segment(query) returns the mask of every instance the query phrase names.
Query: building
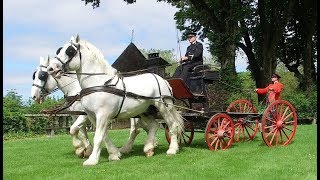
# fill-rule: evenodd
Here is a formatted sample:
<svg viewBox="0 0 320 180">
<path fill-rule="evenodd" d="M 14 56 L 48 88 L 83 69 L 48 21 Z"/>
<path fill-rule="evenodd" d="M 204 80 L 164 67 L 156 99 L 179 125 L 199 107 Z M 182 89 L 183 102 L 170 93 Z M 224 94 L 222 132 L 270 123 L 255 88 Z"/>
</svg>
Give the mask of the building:
<svg viewBox="0 0 320 180">
<path fill-rule="evenodd" d="M 132 42 L 128 45 L 128 46 L 116 60 L 112 65 L 112 67 L 113 67 L 119 71 L 125 76 L 135 75 L 137 74 L 148 73 L 148 72 L 157 74 L 161 76 L 161 77 L 165 77 L 165 68 L 170 65 L 169 63 L 159 56 L 159 53 L 154 53 L 148 54 L 148 58 L 146 58 Z"/>
</svg>

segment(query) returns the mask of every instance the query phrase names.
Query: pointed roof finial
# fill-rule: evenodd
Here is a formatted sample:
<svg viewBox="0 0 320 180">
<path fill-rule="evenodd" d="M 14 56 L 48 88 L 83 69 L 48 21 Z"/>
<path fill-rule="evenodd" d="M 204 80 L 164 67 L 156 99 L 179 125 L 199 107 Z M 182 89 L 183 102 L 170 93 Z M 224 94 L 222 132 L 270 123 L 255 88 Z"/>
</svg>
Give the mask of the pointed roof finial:
<svg viewBox="0 0 320 180">
<path fill-rule="evenodd" d="M 131 44 L 133 41 L 133 37 L 134 29 L 132 29 L 131 38 Z"/>
</svg>

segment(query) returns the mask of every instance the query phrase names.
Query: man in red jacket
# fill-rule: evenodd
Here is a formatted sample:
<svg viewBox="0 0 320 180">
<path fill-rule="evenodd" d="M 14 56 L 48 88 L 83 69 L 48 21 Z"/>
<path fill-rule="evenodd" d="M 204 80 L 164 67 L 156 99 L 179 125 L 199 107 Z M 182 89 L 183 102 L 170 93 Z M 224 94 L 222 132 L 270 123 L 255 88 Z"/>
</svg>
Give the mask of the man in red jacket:
<svg viewBox="0 0 320 180">
<path fill-rule="evenodd" d="M 257 88 L 256 91 L 259 94 L 267 94 L 268 100 L 267 104 L 269 104 L 275 101 L 280 99 L 280 94 L 283 88 L 283 84 L 279 82 L 279 80 L 281 77 L 277 74 L 273 74 L 271 78 L 272 83 L 270 84 L 265 88 Z"/>
<path fill-rule="evenodd" d="M 279 82 L 279 80 L 281 77 L 277 74 L 273 74 L 271 78 L 272 83 L 270 84 L 265 88 L 257 88 L 255 91 L 259 94 L 267 94 L 268 102 L 267 100 L 267 105 L 268 105 L 275 101 L 280 99 L 280 94 L 283 88 L 283 84 Z M 272 124 L 270 121 L 267 121 L 266 125 L 269 126 Z M 270 128 L 266 128 L 265 131 L 266 133 L 270 132 Z M 276 110 L 271 110 L 272 113 L 276 112 L 274 111 Z M 259 123 L 259 127 L 261 127 L 261 123 Z M 272 119 L 272 117 L 269 118 Z M 270 115 L 271 117 L 271 114 Z"/>
</svg>

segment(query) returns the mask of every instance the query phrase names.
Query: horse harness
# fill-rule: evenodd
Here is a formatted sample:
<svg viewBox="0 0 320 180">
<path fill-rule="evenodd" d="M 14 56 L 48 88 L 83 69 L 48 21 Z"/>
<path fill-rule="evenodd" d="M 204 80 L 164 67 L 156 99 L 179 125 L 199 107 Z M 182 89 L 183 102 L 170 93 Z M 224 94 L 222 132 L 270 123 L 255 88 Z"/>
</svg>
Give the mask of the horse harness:
<svg viewBox="0 0 320 180">
<path fill-rule="evenodd" d="M 49 94 L 48 90 L 44 88 L 47 82 L 48 76 L 48 72 L 40 70 L 38 74 L 38 78 L 42 81 L 44 81 L 44 82 L 43 86 L 36 84 L 33 83 L 32 86 L 34 86 L 40 88 L 41 95 L 45 94 L 42 92 L 45 91 L 45 93 Z M 33 74 L 33 81 L 35 78 L 36 70 Z M 41 65 L 38 67 L 46 68 L 48 67 Z M 58 81 L 54 78 L 56 82 Z"/>
<path fill-rule="evenodd" d="M 117 118 L 121 111 L 126 97 L 130 97 L 136 99 L 161 99 L 163 103 L 167 106 L 168 106 L 164 100 L 162 99 L 166 98 L 170 98 L 174 100 L 173 96 L 172 98 L 172 93 L 170 90 L 171 96 L 163 95 L 162 95 L 159 82 L 155 75 L 153 73 L 149 73 L 153 75 L 156 80 L 157 84 L 158 84 L 158 88 L 160 96 L 152 97 L 140 95 L 132 92 L 127 91 L 126 88 L 125 84 L 123 80 L 123 78 L 121 75 L 120 77 L 116 75 L 115 76 L 107 81 L 105 82 L 103 86 L 96 86 L 83 89 L 80 92 L 80 98 L 81 98 L 87 95 L 97 92 L 105 92 L 113 94 L 122 97 L 122 100 L 118 111 L 114 118 Z M 115 88 L 119 81 L 120 78 L 123 86 L 123 90 L 121 89 Z M 118 77 L 118 79 L 116 83 L 114 84 L 109 84 L 114 78 L 115 77 Z"/>
<path fill-rule="evenodd" d="M 173 95 L 169 87 L 167 88 L 170 90 L 171 96 L 162 96 L 160 86 L 158 80 L 153 73 L 151 73 L 155 78 L 157 82 L 160 96 L 154 97 L 149 97 L 141 95 L 126 91 L 126 87 L 122 76 L 117 76 L 117 75 L 105 82 L 103 86 L 96 86 L 83 89 L 80 92 L 80 98 L 87 95 L 97 92 L 105 92 L 113 94 L 122 97 L 122 99 L 119 110 L 114 118 L 117 118 L 120 113 L 123 106 L 124 101 L 126 97 L 131 97 L 137 99 L 161 99 L 163 103 L 167 106 L 168 106 L 164 100 L 162 99 L 166 98 L 170 98 L 174 100 Z M 65 53 L 68 55 L 69 59 L 64 63 L 60 58 L 56 56 L 55 58 L 62 63 L 62 68 L 64 71 L 66 67 L 76 55 L 78 51 L 79 53 L 80 62 L 82 59 L 82 57 L 80 49 L 80 45 L 77 45 L 71 42 L 70 41 L 71 45 L 66 49 Z M 115 88 L 115 87 L 119 81 L 120 78 L 123 86 L 123 90 Z M 115 77 L 119 77 L 116 83 L 112 85 L 108 85 L 114 78 Z M 86 73 L 82 73 L 82 74 L 95 75 L 102 75 L 105 73 L 90 74 Z M 60 52 L 61 48 L 59 48 L 56 53 L 57 56 Z"/>
</svg>

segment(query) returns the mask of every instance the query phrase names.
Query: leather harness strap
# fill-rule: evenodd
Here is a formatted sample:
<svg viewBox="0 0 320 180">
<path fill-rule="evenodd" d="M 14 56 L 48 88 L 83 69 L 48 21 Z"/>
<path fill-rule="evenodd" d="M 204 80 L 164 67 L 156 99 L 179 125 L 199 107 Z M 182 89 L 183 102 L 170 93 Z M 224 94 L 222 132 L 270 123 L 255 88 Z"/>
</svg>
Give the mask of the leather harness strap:
<svg viewBox="0 0 320 180">
<path fill-rule="evenodd" d="M 126 96 L 131 97 L 137 99 L 158 99 L 164 97 L 172 97 L 170 96 L 163 96 L 151 97 L 140 95 L 130 92 L 119 89 L 113 87 L 107 86 L 94 86 L 96 87 L 91 87 L 83 89 L 80 92 L 80 98 L 81 98 L 92 93 L 99 92 L 105 92 L 120 96 Z"/>
<path fill-rule="evenodd" d="M 41 110 L 42 113 L 49 114 L 55 114 L 70 107 L 75 101 L 79 101 L 80 99 L 80 97 L 78 93 L 77 95 L 73 96 L 64 96 L 65 100 L 64 106 L 62 106 L 63 104 L 57 107 L 55 107 L 51 109 L 45 109 Z"/>
</svg>

